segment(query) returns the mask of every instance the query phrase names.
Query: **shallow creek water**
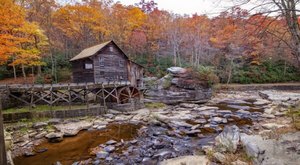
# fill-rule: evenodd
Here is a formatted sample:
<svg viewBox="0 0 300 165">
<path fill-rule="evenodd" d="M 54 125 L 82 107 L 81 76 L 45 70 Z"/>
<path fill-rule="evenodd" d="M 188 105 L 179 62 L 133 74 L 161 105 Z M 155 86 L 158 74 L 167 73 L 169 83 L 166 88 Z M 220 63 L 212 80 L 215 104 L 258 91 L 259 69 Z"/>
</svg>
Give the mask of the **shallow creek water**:
<svg viewBox="0 0 300 165">
<path fill-rule="evenodd" d="M 93 161 L 98 161 L 99 164 L 114 164 L 118 163 L 131 164 L 155 164 L 164 159 L 176 157 L 184 155 L 192 155 L 199 151 L 202 145 L 206 145 L 214 141 L 215 136 L 222 130 L 215 129 L 210 127 L 206 128 L 203 123 L 198 129 L 202 133 L 189 135 L 191 134 L 185 133 L 191 130 L 183 127 L 156 125 L 150 125 L 146 123 L 141 124 L 121 123 L 117 124 L 110 124 L 104 130 L 92 131 L 82 131 L 77 136 L 64 138 L 63 142 L 57 143 L 50 143 L 46 141 L 40 145 L 35 147 L 35 151 L 47 149 L 47 151 L 28 157 L 21 156 L 14 159 L 16 165 L 51 165 L 59 161 L 64 165 L 70 165 L 75 162 L 97 157 L 90 154 L 90 149 L 105 143 L 110 140 L 114 140 L 118 142 L 125 141 L 120 147 L 116 147 L 116 150 L 109 156 L 113 159 L 109 161 L 102 159 L 93 159 Z M 262 106 L 253 105 L 254 100 L 242 100 L 245 101 L 240 103 L 232 102 L 221 102 L 217 104 L 208 105 L 217 107 L 221 110 L 230 110 L 233 114 L 229 117 L 227 117 L 223 114 L 216 112 L 215 116 L 232 119 L 225 123 L 215 123 L 210 121 L 211 117 L 205 117 L 201 116 L 201 112 L 191 111 L 196 117 L 190 120 L 185 120 L 185 122 L 194 126 L 198 124 L 194 120 L 204 118 L 209 122 L 206 123 L 222 128 L 226 125 L 237 125 L 241 127 L 248 125 L 252 125 L 252 122 L 257 119 L 262 111 Z M 243 109 L 243 108 L 251 114 L 239 114 L 238 110 Z M 136 142 L 132 143 L 132 142 L 130 142 L 136 138 Z"/>
<path fill-rule="evenodd" d="M 58 161 L 63 164 L 71 164 L 74 162 L 81 160 L 85 160 L 91 157 L 90 153 L 90 149 L 96 147 L 100 144 L 106 143 L 107 141 L 112 140 L 121 141 L 122 138 L 125 141 L 133 139 L 137 136 L 137 130 L 141 127 L 138 125 L 128 123 L 126 124 L 115 124 L 109 125 L 105 130 L 93 131 L 81 131 L 77 136 L 64 138 L 63 142 L 57 143 L 50 143 L 46 141 L 40 145 L 35 148 L 35 152 L 36 151 L 44 149 L 47 149 L 47 151 L 30 157 L 17 157 L 14 161 L 15 165 L 52 165 Z"/>
</svg>

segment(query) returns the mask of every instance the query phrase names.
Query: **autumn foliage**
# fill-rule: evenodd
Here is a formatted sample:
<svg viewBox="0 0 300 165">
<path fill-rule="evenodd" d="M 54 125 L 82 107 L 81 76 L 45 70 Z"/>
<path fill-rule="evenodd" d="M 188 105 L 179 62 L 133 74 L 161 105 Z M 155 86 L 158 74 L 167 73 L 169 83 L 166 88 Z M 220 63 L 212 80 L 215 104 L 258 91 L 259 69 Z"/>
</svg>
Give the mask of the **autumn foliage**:
<svg viewBox="0 0 300 165">
<path fill-rule="evenodd" d="M 26 0 L 20 1 L 0 0 L 0 64 L 15 71 L 21 69 L 25 78 L 28 68 L 32 68 L 34 74 L 34 67 L 40 71 L 50 69 L 53 76 L 56 64 L 57 60 L 62 55 L 68 60 L 83 49 L 108 40 L 114 40 L 132 59 L 141 62 L 148 70 L 147 74 L 152 75 L 161 71 L 163 63 L 170 64 L 164 60 L 169 58 L 173 65 L 197 67 L 208 65 L 225 72 L 219 74 L 226 74 L 229 82 L 236 66 L 243 65 L 260 65 L 266 60 L 284 60 L 296 65 L 295 57 L 289 47 L 291 37 L 287 30 L 287 26 L 283 17 L 273 17 L 260 14 L 250 15 L 248 11 L 235 7 L 214 17 L 210 17 L 206 15 L 198 15 L 184 16 L 157 9 L 155 1 L 142 1 L 135 5 L 127 6 L 110 1 L 98 0 L 86 0 L 79 3 L 61 4 L 54 0 Z"/>
</svg>

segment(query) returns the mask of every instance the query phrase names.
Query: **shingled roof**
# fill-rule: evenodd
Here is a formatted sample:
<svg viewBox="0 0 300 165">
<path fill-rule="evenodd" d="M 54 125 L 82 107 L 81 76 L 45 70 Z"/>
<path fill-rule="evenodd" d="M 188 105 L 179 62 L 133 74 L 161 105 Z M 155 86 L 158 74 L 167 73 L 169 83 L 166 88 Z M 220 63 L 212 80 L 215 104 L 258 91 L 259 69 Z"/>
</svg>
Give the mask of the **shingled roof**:
<svg viewBox="0 0 300 165">
<path fill-rule="evenodd" d="M 89 57 L 94 55 L 99 51 L 109 44 L 110 43 L 112 42 L 123 52 L 126 57 L 127 57 L 123 51 L 114 43 L 114 41 L 110 40 L 112 41 L 109 41 L 93 46 L 89 48 L 87 48 L 82 51 L 77 55 L 71 59 L 69 60 L 72 61 L 73 61 Z"/>
</svg>

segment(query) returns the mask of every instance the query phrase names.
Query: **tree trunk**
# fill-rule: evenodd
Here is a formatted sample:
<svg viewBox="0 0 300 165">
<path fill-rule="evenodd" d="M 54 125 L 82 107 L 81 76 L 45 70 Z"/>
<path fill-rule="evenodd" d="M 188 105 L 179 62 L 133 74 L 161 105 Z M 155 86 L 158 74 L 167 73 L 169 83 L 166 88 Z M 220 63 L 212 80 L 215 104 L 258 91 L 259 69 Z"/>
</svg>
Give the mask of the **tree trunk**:
<svg viewBox="0 0 300 165">
<path fill-rule="evenodd" d="M 23 77 L 26 82 L 26 77 L 25 68 L 23 64 L 21 65 Z"/>
<path fill-rule="evenodd" d="M 55 70 L 53 69 L 55 69 L 54 66 L 55 65 L 54 62 L 53 54 L 51 51 L 50 55 L 51 53 L 50 58 L 51 56 L 51 76 L 54 77 Z"/>
<path fill-rule="evenodd" d="M 176 55 L 177 57 L 176 53 L 177 55 L 175 46 L 174 44 L 173 49 L 173 62 L 175 67 L 177 64 L 177 58 Z"/>
<path fill-rule="evenodd" d="M 231 80 L 233 67 L 233 59 L 231 59 L 230 62 L 228 75 L 227 84 L 229 84 Z"/>
<path fill-rule="evenodd" d="M 12 65 L 13 67 L 14 78 L 16 81 L 17 77 L 16 72 L 16 68 L 14 64 Z"/>
<path fill-rule="evenodd" d="M 31 70 L 32 68 L 32 83 L 36 82 L 35 81 L 34 66 L 32 66 Z"/>
<path fill-rule="evenodd" d="M 283 76 L 287 75 L 286 74 L 286 73 L 287 65 L 286 67 L 287 63 L 286 65 L 287 62 L 285 60 L 284 65 L 284 71 Z"/>
<path fill-rule="evenodd" d="M 41 66 L 39 64 L 38 69 L 37 76 L 40 77 L 42 73 Z"/>
<path fill-rule="evenodd" d="M 34 78 L 34 66 L 31 67 L 32 75 Z"/>
</svg>

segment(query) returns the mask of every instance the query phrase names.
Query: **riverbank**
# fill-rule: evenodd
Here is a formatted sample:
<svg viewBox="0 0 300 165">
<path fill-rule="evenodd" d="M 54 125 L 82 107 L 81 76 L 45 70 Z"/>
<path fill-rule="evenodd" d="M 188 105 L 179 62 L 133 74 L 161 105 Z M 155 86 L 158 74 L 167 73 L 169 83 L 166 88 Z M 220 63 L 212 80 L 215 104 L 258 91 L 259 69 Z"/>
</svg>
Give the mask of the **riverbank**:
<svg viewBox="0 0 300 165">
<path fill-rule="evenodd" d="M 235 91 L 227 90 L 215 94 L 213 98 L 206 104 L 191 104 L 187 103 L 159 108 L 150 109 L 146 108 L 135 112 L 125 113 L 110 110 L 108 114 L 94 117 L 71 119 L 48 119 L 42 122 L 9 124 L 5 128 L 12 133 L 13 145 L 13 156 L 16 164 L 30 164 L 34 162 L 46 164 L 114 164 L 156 164 L 165 160 L 176 158 L 176 162 L 186 161 L 183 156 L 201 156 L 202 162 L 209 161 L 219 164 L 230 164 L 236 162 L 250 164 L 258 161 L 262 164 L 271 163 L 260 160 L 271 160 L 275 163 L 278 158 L 286 161 L 285 163 L 293 164 L 297 159 L 293 153 L 299 154 L 300 138 L 294 134 L 300 133 L 293 126 L 291 118 L 286 115 L 288 109 L 300 99 L 299 91 Z M 226 149 L 218 150 L 218 144 L 222 143 L 222 138 L 215 138 L 222 133 L 227 126 L 237 126 L 238 131 L 228 131 L 233 133 L 238 132 L 235 136 L 239 140 L 229 139 L 235 142 L 237 150 L 233 152 Z M 272 155 L 270 148 L 261 148 L 265 142 L 260 137 L 269 139 L 268 144 L 276 144 L 280 149 L 279 155 Z M 70 142 L 78 143 L 75 150 Z M 256 139 L 252 141 L 252 136 L 260 136 Z M 248 156 L 234 156 L 244 154 Z M 255 145 L 258 140 L 260 145 Z M 100 139 L 98 142 L 92 139 Z M 81 157 L 75 155 L 86 155 Z M 259 152 L 250 152 L 254 150 Z"/>
<path fill-rule="evenodd" d="M 293 83 L 281 83 L 263 84 L 218 84 L 216 85 L 216 89 L 221 90 L 234 90 L 241 91 L 258 90 L 300 90 L 300 82 L 297 82 Z"/>
</svg>

